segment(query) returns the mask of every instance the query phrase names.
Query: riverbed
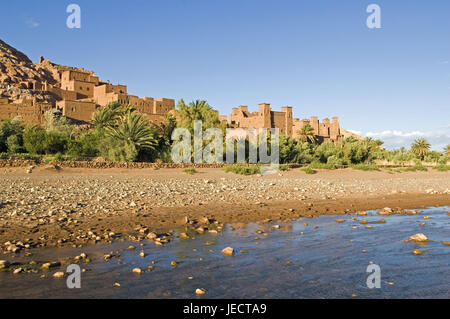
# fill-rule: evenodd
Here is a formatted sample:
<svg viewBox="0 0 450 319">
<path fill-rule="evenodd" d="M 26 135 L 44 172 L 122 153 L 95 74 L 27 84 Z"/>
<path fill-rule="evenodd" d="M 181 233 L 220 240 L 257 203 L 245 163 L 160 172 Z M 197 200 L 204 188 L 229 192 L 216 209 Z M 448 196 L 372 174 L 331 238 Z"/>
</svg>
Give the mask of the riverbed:
<svg viewBox="0 0 450 319">
<path fill-rule="evenodd" d="M 449 207 L 431 207 L 423 210 L 421 214 L 380 216 L 374 211 L 367 211 L 368 216 L 343 215 L 335 216 L 331 215 L 300 219 L 290 223 L 274 224 L 226 224 L 223 233 L 198 235 L 193 239 L 177 239 L 161 247 L 145 240 L 142 248 L 135 242 L 120 242 L 93 245 L 82 248 L 52 248 L 31 250 L 31 256 L 18 255 L 12 261 L 27 263 L 33 260 L 41 262 L 62 259 L 86 253 L 92 261 L 88 263 L 81 262 L 81 289 L 67 289 L 66 280 L 51 277 L 57 271 L 64 271 L 67 264 L 57 269 L 40 270 L 36 273 L 24 273 L 0 272 L 0 298 L 7 298 L 450 298 L 450 247 L 441 242 L 450 240 L 450 224 Z M 368 289 L 366 282 L 368 276 L 367 267 L 372 263 L 381 267 L 381 288 Z M 430 239 L 425 245 L 405 241 L 415 233 L 423 233 Z M 220 252 L 227 246 L 235 248 L 235 255 L 231 257 L 225 256 Z M 112 252 L 118 252 L 121 256 L 105 261 L 103 255 Z M 196 288 L 203 288 L 207 293 L 200 297 L 195 294 Z M 131 271 L 138 267 L 146 272 L 137 275 Z M 411 252 L 416 249 L 423 253 L 417 256 Z M 141 249 L 147 255 L 143 258 L 138 255 Z M 171 267 L 171 261 L 177 261 L 177 267 Z M 131 245 L 135 245 L 136 250 L 126 250 Z M 364 218 L 369 224 L 359 224 Z M 147 272 L 148 266 L 153 266 L 152 270 Z M 386 223 L 379 222 L 382 217 Z"/>
</svg>

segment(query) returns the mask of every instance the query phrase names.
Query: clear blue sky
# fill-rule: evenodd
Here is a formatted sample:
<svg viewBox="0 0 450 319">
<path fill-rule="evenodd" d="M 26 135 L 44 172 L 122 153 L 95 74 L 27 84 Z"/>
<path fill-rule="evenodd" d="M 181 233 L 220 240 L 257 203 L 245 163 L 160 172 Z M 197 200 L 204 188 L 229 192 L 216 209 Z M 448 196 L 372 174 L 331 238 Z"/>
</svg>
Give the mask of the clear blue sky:
<svg viewBox="0 0 450 319">
<path fill-rule="evenodd" d="M 305 118 L 315 114 L 321 118 L 339 116 L 343 127 L 376 137 L 383 136 L 389 147 L 395 147 L 419 136 L 427 136 L 437 149 L 450 142 L 450 0 L 371 0 L 294 0 L 290 1 L 242 0 L 141 0 L 120 1 L 92 0 L 44 1 L 10 1 L 3 3 L 0 13 L 1 39 L 22 51 L 36 62 L 41 54 L 52 62 L 94 70 L 101 79 L 126 84 L 130 93 L 143 96 L 195 99 L 205 99 L 222 114 L 229 114 L 233 106 L 246 105 L 255 111 L 259 103 L 270 102 L 276 110 L 283 105 L 293 105 L 295 117 Z M 66 6 L 71 3 L 78 3 L 82 10 L 82 29 L 76 30 L 66 28 Z M 371 30 L 366 27 L 366 7 L 373 2 L 381 6 L 382 29 Z"/>
</svg>

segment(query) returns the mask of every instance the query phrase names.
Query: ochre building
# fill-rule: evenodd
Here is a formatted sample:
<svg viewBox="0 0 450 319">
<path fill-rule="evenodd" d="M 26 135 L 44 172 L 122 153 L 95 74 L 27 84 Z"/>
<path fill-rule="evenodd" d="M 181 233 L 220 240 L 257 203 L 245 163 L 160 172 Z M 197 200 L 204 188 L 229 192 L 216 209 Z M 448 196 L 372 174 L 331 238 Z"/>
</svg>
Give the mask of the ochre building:
<svg viewBox="0 0 450 319">
<path fill-rule="evenodd" d="M 259 105 L 259 111 L 250 113 L 247 106 L 241 106 L 234 108 L 228 118 L 221 116 L 220 119 L 227 122 L 229 126 L 237 128 L 278 128 L 281 134 L 295 138 L 299 138 L 299 132 L 307 123 L 313 128 L 314 134 L 320 142 L 337 141 L 343 137 L 337 116 L 333 117 L 331 123 L 328 118 L 323 119 L 321 123 L 315 115 L 309 119 L 303 119 L 293 118 L 292 107 L 288 106 L 281 107 L 281 111 L 272 111 L 270 104 L 264 103 Z"/>
</svg>

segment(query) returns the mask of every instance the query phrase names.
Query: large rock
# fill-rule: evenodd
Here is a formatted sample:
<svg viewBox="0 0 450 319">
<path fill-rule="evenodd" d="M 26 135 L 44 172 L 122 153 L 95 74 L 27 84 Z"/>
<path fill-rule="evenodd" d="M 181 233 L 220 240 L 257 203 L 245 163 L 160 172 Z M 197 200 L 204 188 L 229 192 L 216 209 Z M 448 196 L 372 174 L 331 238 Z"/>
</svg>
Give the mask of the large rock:
<svg viewBox="0 0 450 319">
<path fill-rule="evenodd" d="M 425 242 L 429 240 L 428 239 L 423 233 L 419 233 L 409 237 L 409 241 L 421 242 Z"/>
<path fill-rule="evenodd" d="M 234 254 L 234 249 L 230 247 L 227 247 L 222 250 L 222 254 L 226 256 L 233 256 Z"/>
</svg>

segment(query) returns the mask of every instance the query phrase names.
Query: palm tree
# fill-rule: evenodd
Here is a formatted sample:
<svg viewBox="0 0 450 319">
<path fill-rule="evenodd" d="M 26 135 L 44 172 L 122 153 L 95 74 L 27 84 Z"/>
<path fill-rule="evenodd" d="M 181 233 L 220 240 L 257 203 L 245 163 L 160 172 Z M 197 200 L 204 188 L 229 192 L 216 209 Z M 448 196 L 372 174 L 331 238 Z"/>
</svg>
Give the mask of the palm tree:
<svg viewBox="0 0 450 319">
<path fill-rule="evenodd" d="M 93 114 L 91 122 L 94 127 L 97 128 L 101 128 L 110 127 L 114 125 L 115 125 L 117 118 L 117 113 L 112 109 L 108 107 L 105 107 L 105 108 L 98 110 Z"/>
<path fill-rule="evenodd" d="M 187 106 L 182 98 L 178 104 L 175 112 L 175 116 L 177 120 L 178 127 L 187 128 L 193 135 L 194 129 L 194 120 L 201 120 L 203 130 L 210 128 L 220 128 L 225 133 L 226 124 L 221 122 L 219 118 L 218 114 L 206 101 L 202 100 L 198 100 L 190 102 Z"/>
<path fill-rule="evenodd" d="M 129 111 L 123 118 L 120 124 L 116 127 L 106 127 L 106 135 L 116 140 L 135 147 L 138 151 L 142 149 L 154 150 L 158 142 L 155 136 L 155 132 L 151 125 L 145 120 L 141 114 L 134 112 Z"/>
<path fill-rule="evenodd" d="M 122 105 L 117 102 L 112 102 L 105 107 L 101 109 L 96 111 L 93 115 L 91 122 L 96 128 L 103 128 L 115 126 L 130 112 L 136 111 L 134 107 L 130 105 Z"/>
<path fill-rule="evenodd" d="M 450 144 L 448 145 L 444 148 L 444 153 L 445 151 L 446 155 L 450 155 Z"/>
<path fill-rule="evenodd" d="M 302 142 L 315 143 L 316 141 L 316 137 L 314 133 L 314 129 L 310 124 L 306 123 L 297 133 L 299 136 L 299 140 Z"/>
<path fill-rule="evenodd" d="M 423 138 L 419 138 L 414 141 L 411 146 L 411 152 L 417 156 L 422 160 L 423 160 L 425 156 L 429 153 L 430 146 L 429 142 L 425 139 Z"/>
</svg>

